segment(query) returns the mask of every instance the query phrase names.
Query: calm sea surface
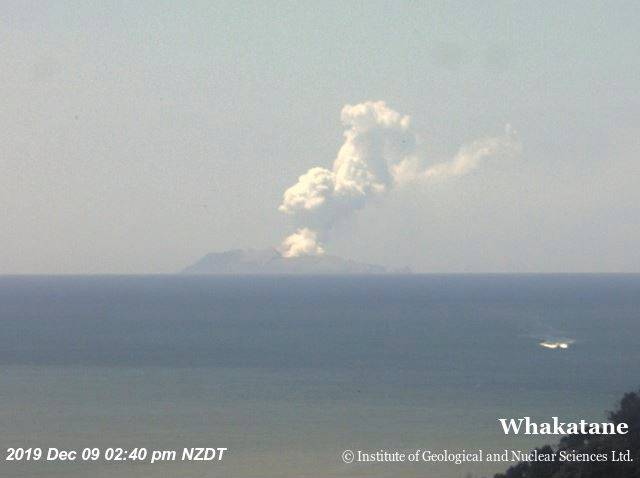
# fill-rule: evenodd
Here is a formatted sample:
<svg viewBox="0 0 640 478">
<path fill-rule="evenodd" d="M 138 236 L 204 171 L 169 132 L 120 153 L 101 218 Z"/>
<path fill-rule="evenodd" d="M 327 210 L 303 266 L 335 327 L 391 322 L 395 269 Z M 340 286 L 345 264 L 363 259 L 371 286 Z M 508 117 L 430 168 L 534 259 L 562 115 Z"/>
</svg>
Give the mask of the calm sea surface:
<svg viewBox="0 0 640 478">
<path fill-rule="evenodd" d="M 55 448 L 113 447 L 170 450 L 194 446 L 229 447 L 222 463 L 21 463 L 0 462 L 1 477 L 224 477 L 228 478 L 445 477 L 481 476 L 505 469 L 506 465 L 400 464 L 342 464 L 342 450 L 475 450 L 527 449 L 550 441 L 543 438 L 505 437 L 495 418 L 529 416 L 540 419 L 556 415 L 566 419 L 602 420 L 623 393 L 640 387 L 640 276 L 591 275 L 579 276 L 412 276 L 364 277 L 184 277 L 180 276 L 0 277 L 0 444 L 3 453 L 8 446 Z M 538 346 L 542 339 L 576 340 L 567 350 L 551 350 Z"/>
</svg>

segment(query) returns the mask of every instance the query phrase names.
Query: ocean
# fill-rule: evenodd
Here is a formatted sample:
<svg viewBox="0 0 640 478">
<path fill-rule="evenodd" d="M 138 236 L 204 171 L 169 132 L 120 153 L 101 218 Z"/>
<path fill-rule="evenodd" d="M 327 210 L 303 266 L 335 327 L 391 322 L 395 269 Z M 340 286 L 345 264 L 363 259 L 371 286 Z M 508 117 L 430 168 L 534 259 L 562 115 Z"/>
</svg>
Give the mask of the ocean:
<svg viewBox="0 0 640 478">
<path fill-rule="evenodd" d="M 504 435 L 496 418 L 507 417 L 602 421 L 624 393 L 640 387 L 640 275 L 429 275 L 325 277 L 209 277 L 207 276 L 0 276 L 0 452 L 4 454 L 0 474 L 9 477 L 223 477 L 227 478 L 442 477 L 489 476 L 508 467 L 506 463 L 343 463 L 343 451 L 523 449 L 557 441 L 556 437 Z M 125 460 L 4 462 L 9 447 L 75 450 L 98 448 L 181 450 L 186 447 L 228 447 L 221 462 Z M 545 340 L 569 342 L 568 349 L 547 349 L 538 344 Z"/>
</svg>

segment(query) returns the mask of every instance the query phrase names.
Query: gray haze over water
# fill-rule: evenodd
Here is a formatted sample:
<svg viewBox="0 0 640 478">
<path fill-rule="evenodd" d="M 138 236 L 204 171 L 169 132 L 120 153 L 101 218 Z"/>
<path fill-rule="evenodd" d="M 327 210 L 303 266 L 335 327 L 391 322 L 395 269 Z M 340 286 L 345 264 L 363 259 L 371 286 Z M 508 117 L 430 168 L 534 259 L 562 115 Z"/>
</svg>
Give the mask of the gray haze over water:
<svg viewBox="0 0 640 478">
<path fill-rule="evenodd" d="M 432 165 L 453 157 L 461 145 L 501 133 L 507 123 L 517 130 L 523 153 L 514 159 L 491 158 L 470 174 L 437 185 L 396 187 L 381 201 L 371 201 L 348 220 L 334 227 L 326 242 L 326 252 L 364 262 L 431 272 L 640 271 L 640 188 L 640 99 L 639 2 L 544 2 L 301 2 L 41 2 L 5 0 L 0 6 L 0 85 L 4 101 L 0 117 L 0 273 L 141 273 L 176 272 L 211 251 L 276 246 L 295 228 L 279 210 L 284 191 L 312 166 L 330 167 L 344 139 L 340 113 L 345 104 L 382 100 L 393 110 L 411 117 L 411 131 L 423 140 L 415 150 Z"/>
<path fill-rule="evenodd" d="M 504 437 L 495 418 L 527 415 L 541 419 L 553 416 L 600 421 L 624 392 L 638 387 L 640 282 L 638 275 L 542 276 L 415 276 L 362 277 L 186 277 L 182 276 L 94 277 L 0 277 L 0 426 L 3 430 L 0 447 L 17 446 L 180 448 L 184 446 L 226 446 L 231 449 L 222 464 L 41 464 L 2 465 L 14 477 L 153 477 L 162 476 L 250 478 L 289 477 L 458 477 L 500 470 L 504 466 L 346 465 L 339 460 L 343 449 L 476 449 L 530 448 L 550 440 Z M 567 350 L 549 350 L 538 346 L 540 331 L 564 334 L 576 340 Z"/>
</svg>

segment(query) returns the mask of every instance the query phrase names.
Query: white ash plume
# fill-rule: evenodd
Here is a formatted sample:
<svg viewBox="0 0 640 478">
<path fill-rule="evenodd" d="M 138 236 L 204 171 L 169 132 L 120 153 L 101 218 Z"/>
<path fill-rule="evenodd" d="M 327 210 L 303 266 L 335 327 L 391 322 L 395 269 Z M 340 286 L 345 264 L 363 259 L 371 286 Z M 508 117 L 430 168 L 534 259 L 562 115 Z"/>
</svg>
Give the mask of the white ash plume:
<svg viewBox="0 0 640 478">
<path fill-rule="evenodd" d="M 392 110 L 382 101 L 368 101 L 354 105 L 346 105 L 341 111 L 341 121 L 345 125 L 344 140 L 331 169 L 315 166 L 298 178 L 298 182 L 285 191 L 279 210 L 292 217 L 301 228 L 282 242 L 282 250 L 285 257 L 323 253 L 324 249 L 317 240 L 320 233 L 324 238 L 327 232 L 336 222 L 345 218 L 364 206 L 371 198 L 382 195 L 394 187 L 410 182 L 446 179 L 466 174 L 478 168 L 482 160 L 490 156 L 517 153 L 520 147 L 513 132 L 508 126 L 504 136 L 479 140 L 461 148 L 451 160 L 427 166 L 418 154 L 419 138 L 412 130 L 410 117 Z"/>
<path fill-rule="evenodd" d="M 281 252 L 283 257 L 295 257 L 305 255 L 320 255 L 324 254 L 324 250 L 322 246 L 318 241 L 316 232 L 306 228 L 301 228 L 283 240 L 281 247 Z"/>
</svg>

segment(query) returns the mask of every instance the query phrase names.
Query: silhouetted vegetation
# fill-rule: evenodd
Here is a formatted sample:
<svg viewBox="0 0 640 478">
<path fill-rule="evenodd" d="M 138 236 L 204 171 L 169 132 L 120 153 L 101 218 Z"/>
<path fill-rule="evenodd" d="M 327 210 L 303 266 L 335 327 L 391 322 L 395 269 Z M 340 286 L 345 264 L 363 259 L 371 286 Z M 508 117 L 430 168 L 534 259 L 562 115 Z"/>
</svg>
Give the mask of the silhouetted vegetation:
<svg viewBox="0 0 640 478">
<path fill-rule="evenodd" d="M 629 433 L 625 435 L 572 435 L 562 438 L 558 446 L 554 447 L 547 445 L 538 449 L 540 453 L 558 453 L 562 451 L 584 454 L 607 454 L 608 459 L 601 462 L 589 461 L 522 462 L 511 467 L 504 473 L 496 474 L 493 478 L 640 478 L 640 392 L 626 393 L 620 403 L 618 410 L 608 415 L 609 420 L 614 423 L 627 423 L 629 428 Z M 611 457 L 614 451 L 619 456 L 629 450 L 631 461 L 612 461 Z"/>
</svg>

